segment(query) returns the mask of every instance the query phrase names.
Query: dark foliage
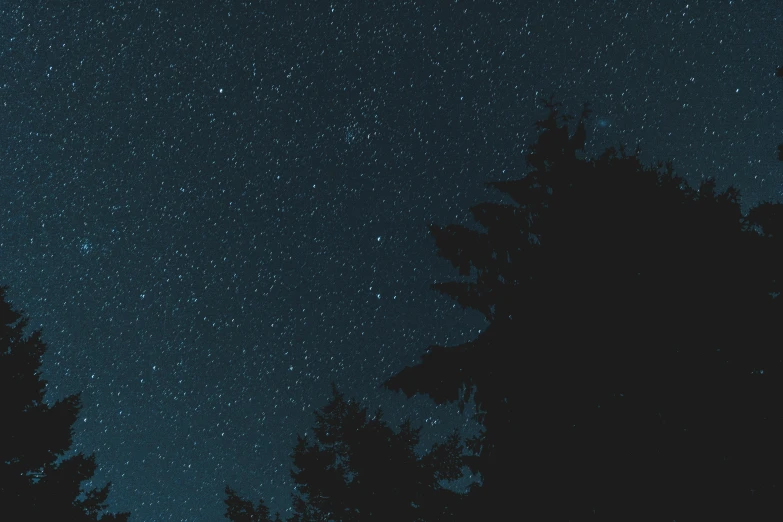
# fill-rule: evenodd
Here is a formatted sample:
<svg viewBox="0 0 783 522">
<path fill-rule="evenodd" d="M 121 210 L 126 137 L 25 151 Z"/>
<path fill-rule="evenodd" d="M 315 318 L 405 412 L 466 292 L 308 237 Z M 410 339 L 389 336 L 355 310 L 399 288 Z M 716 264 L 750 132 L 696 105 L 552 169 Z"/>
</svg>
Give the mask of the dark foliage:
<svg viewBox="0 0 783 522">
<path fill-rule="evenodd" d="M 255 508 L 251 502 L 243 499 L 238 496 L 234 490 L 227 486 L 225 491 L 227 496 L 225 503 L 227 507 L 226 512 L 224 516 L 233 522 L 272 522 L 269 516 L 269 510 L 261 499 Z M 278 515 L 275 520 L 278 520 Z"/>
<path fill-rule="evenodd" d="M 387 387 L 410 394 L 426 393 L 439 403 L 474 401 L 483 433 L 469 444 L 475 455 L 468 461 L 484 482 L 471 496 L 476 520 L 510 513 L 533 520 L 754 520 L 783 517 L 783 431 L 781 399 L 783 368 L 779 330 L 783 300 L 779 296 L 783 279 L 783 205 L 764 203 L 743 216 L 736 189 L 719 192 L 709 178 L 695 190 L 673 174 L 672 166 L 644 167 L 636 155 L 610 149 L 596 159 L 582 158 L 585 111 L 573 136 L 555 104 L 548 103 L 549 117 L 539 123 L 540 136 L 527 155 L 529 172 L 520 179 L 490 184 L 508 197 L 508 203 L 481 203 L 471 209 L 481 231 L 457 225 L 431 227 L 439 255 L 450 261 L 462 278 L 433 287 L 485 315 L 490 325 L 473 341 L 454 347 L 431 346 L 420 362 L 387 380 Z"/>
<path fill-rule="evenodd" d="M 416 453 L 421 429 L 414 429 L 407 420 L 397 432 L 383 421 L 381 411 L 369 417 L 367 410 L 354 400 L 346 400 L 335 388 L 330 402 L 317 413 L 312 437 L 299 437 L 293 456 L 294 470 L 292 474 L 297 487 L 294 502 L 295 521 L 330 520 L 345 522 L 454 520 L 460 496 L 442 486 L 441 481 L 459 479 L 462 475 L 462 448 L 458 434 L 454 434 L 442 445 L 436 445 L 427 453 L 421 456 Z"/>
<path fill-rule="evenodd" d="M 315 413 L 316 419 L 312 437 L 299 437 L 292 456 L 294 467 L 291 473 L 297 489 L 293 496 L 293 514 L 289 522 L 369 522 L 376 521 L 415 522 L 456 520 L 463 496 L 443 487 L 442 482 L 459 479 L 462 475 L 462 448 L 459 435 L 455 432 L 442 444 L 436 444 L 423 455 L 417 452 L 421 430 L 413 428 L 410 422 L 404 422 L 396 432 L 383 420 L 380 410 L 370 417 L 366 409 L 355 401 L 346 399 L 334 388 L 332 397 L 328 404 Z M 241 499 L 227 487 L 227 511 L 225 516 L 234 522 L 267 522 L 268 512 L 262 501 L 256 509 L 251 502 Z"/>
<path fill-rule="evenodd" d="M 72 444 L 72 428 L 80 409 L 79 396 L 69 396 L 51 406 L 44 402 L 46 381 L 41 379 L 39 370 L 46 347 L 38 330 L 25 338 L 24 330 L 28 320 L 21 313 L 14 310 L 5 298 L 5 289 L 0 286 L 0 415 L 0 516 L 0 520 L 28 520 L 32 521 L 59 520 L 72 522 L 89 521 L 127 521 L 129 514 L 103 514 L 110 486 L 84 491 L 80 484 L 92 478 L 96 468 L 94 457 L 77 454 L 65 457 Z"/>
</svg>

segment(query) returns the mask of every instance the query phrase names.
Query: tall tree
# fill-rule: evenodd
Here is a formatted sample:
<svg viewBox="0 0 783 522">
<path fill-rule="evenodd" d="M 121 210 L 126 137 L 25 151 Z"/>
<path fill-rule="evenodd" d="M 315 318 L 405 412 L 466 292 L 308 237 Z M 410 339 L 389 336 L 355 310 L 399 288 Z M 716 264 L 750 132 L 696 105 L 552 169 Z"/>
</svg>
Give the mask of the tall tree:
<svg viewBox="0 0 783 522">
<path fill-rule="evenodd" d="M 45 520 L 90 521 L 127 521 L 130 514 L 104 514 L 110 486 L 85 491 L 80 484 L 92 478 L 96 468 L 94 457 L 80 454 L 65 456 L 71 448 L 73 425 L 78 417 L 80 402 L 79 395 L 72 395 L 50 406 L 44 400 L 46 382 L 40 375 L 41 358 L 47 349 L 39 330 L 25 337 L 25 328 L 29 320 L 10 305 L 5 298 L 5 288 L 0 288 L 0 409 L 0 519 L 41 521 Z"/>
<path fill-rule="evenodd" d="M 227 496 L 225 501 L 226 507 L 226 512 L 224 516 L 232 522 L 273 522 L 269 517 L 269 510 L 261 499 L 256 507 L 253 503 L 238 496 L 234 490 L 227 486 L 225 491 Z M 279 520 L 278 515 L 275 520 Z"/>
<path fill-rule="evenodd" d="M 458 433 L 453 433 L 443 444 L 434 444 L 430 451 L 422 453 L 419 448 L 420 429 L 413 428 L 409 421 L 403 422 L 398 430 L 394 430 L 383 420 L 381 411 L 369 416 L 367 409 L 354 400 L 347 400 L 333 386 L 333 394 L 329 402 L 315 413 L 316 420 L 311 436 L 299 437 L 292 455 L 293 465 L 292 475 L 296 487 L 293 496 L 293 513 L 288 522 L 371 522 L 375 521 L 416 522 L 458 521 L 463 496 L 445 487 L 445 483 L 462 478 L 462 458 L 463 450 Z M 225 516 L 234 522 L 267 522 L 269 513 L 262 500 L 256 509 L 250 501 L 239 498 L 232 489 L 227 488 L 227 511 Z"/>
<path fill-rule="evenodd" d="M 294 497 L 294 521 L 316 521 L 365 522 L 393 520 L 397 522 L 455 520 L 461 495 L 444 488 L 441 482 L 455 480 L 462 476 L 462 448 L 458 434 L 454 433 L 442 444 L 435 444 L 430 451 L 422 455 L 417 454 L 421 430 L 414 428 L 408 420 L 395 432 L 383 419 L 380 410 L 371 416 L 357 401 L 347 400 L 335 388 L 330 402 L 315 414 L 316 420 L 312 437 L 299 437 L 293 455 L 293 478 L 297 487 Z"/>
<path fill-rule="evenodd" d="M 439 403 L 473 401 L 484 430 L 471 446 L 475 456 L 469 461 L 484 483 L 473 495 L 475 515 L 513 513 L 551 520 L 578 520 L 587 517 L 685 519 L 731 516 L 750 520 L 774 508 L 782 515 L 780 467 L 783 462 L 780 400 L 783 376 L 776 324 L 781 320 L 783 259 L 783 206 L 765 203 L 743 216 L 736 189 L 717 193 L 714 181 L 707 179 L 695 190 L 674 174 L 671 164 L 645 167 L 636 155 L 610 149 L 595 159 L 581 157 L 585 139 L 585 110 L 573 136 L 555 104 L 548 103 L 549 116 L 538 124 L 540 136 L 527 155 L 529 171 L 519 179 L 489 184 L 507 197 L 506 203 L 481 203 L 470 210 L 483 230 L 456 225 L 430 227 L 439 253 L 454 265 L 462 279 L 433 286 L 464 306 L 483 312 L 490 325 L 473 341 L 454 347 L 431 346 L 417 366 L 406 368 L 385 383 L 390 388 L 410 394 L 426 393 Z"/>
</svg>

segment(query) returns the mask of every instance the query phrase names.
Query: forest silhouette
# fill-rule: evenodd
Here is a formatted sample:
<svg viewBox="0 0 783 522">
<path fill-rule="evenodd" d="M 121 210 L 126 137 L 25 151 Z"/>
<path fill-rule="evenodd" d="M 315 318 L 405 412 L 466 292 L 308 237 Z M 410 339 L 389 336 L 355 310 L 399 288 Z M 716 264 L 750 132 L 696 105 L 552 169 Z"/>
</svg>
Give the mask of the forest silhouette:
<svg viewBox="0 0 783 522">
<path fill-rule="evenodd" d="M 538 123 L 540 134 L 527 156 L 529 173 L 517 180 L 489 184 L 507 197 L 508 203 L 481 203 L 470 210 L 483 231 L 459 225 L 432 226 L 439 255 L 450 261 L 462 278 L 433 286 L 462 305 L 482 312 L 490 325 L 473 341 L 454 347 L 431 346 L 419 363 L 390 378 L 385 385 L 410 395 L 422 393 L 439 402 L 473 403 L 483 432 L 469 443 L 471 454 L 465 461 L 483 480 L 470 496 L 470 520 L 518 513 L 533 520 L 744 520 L 781 519 L 781 355 L 776 335 L 783 301 L 779 297 L 783 277 L 783 205 L 764 203 L 743 214 L 736 189 L 717 192 L 714 180 L 706 179 L 695 189 L 673 174 L 672 164 L 644 167 L 636 154 L 610 149 L 594 160 L 579 157 L 585 143 L 585 110 L 572 135 L 556 104 L 548 102 L 549 116 Z"/>
<path fill-rule="evenodd" d="M 38 330 L 26 336 L 25 329 L 29 320 L 7 302 L 5 297 L 6 287 L 0 287 L 0 425 L 0 520 L 41 522 L 59 520 L 71 522 L 124 522 L 128 520 L 129 513 L 113 514 L 105 512 L 110 485 L 94 489 L 83 489 L 82 483 L 91 479 L 96 469 L 95 457 L 71 452 L 73 428 L 80 409 L 79 395 L 71 395 L 51 405 L 44 401 L 46 382 L 40 375 L 41 359 L 47 348 Z"/>
<path fill-rule="evenodd" d="M 336 454 L 338 434 L 353 433 L 363 416 L 332 416 L 331 448 L 308 447 L 302 438 L 294 453 L 294 477 L 301 489 L 294 497 L 295 520 L 488 520 L 514 518 L 536 520 L 765 520 L 783 518 L 780 472 L 782 358 L 775 336 L 781 312 L 783 275 L 783 204 L 762 203 L 743 214 L 738 191 L 730 187 L 719 193 L 712 178 L 693 188 L 674 173 L 672 163 L 644 166 L 637 152 L 609 149 L 597 158 L 584 158 L 586 108 L 571 134 L 568 119 L 551 100 L 545 103 L 549 116 L 538 122 L 539 136 L 527 154 L 528 173 L 515 180 L 489 183 L 507 198 L 503 203 L 480 203 L 471 209 L 479 228 L 456 224 L 430 227 L 440 256 L 450 261 L 459 276 L 454 281 L 435 283 L 432 288 L 483 314 L 490 325 L 474 340 L 458 346 L 431 346 L 415 366 L 406 368 L 384 382 L 389 389 L 430 396 L 435 402 L 474 408 L 482 433 L 468 441 L 460 461 L 481 479 L 467 494 L 442 495 L 452 509 L 391 511 L 395 501 L 419 508 L 415 494 L 397 492 L 416 475 L 385 458 L 392 450 L 376 441 L 372 451 Z M 345 464 L 373 470 L 374 482 L 364 481 L 359 472 L 344 472 Z M 427 479 L 458 477 L 458 466 Z M 317 413 L 316 433 L 324 434 L 324 412 Z M 419 478 L 420 495 L 431 490 Z M 337 408 L 334 398 L 327 411 Z"/>
<path fill-rule="evenodd" d="M 712 178 L 693 188 L 674 173 L 672 164 L 642 165 L 637 152 L 611 149 L 594 158 L 585 157 L 587 107 L 575 124 L 549 99 L 536 142 L 527 150 L 527 171 L 515 180 L 489 183 L 506 201 L 479 203 L 470 209 L 478 227 L 456 224 L 431 226 L 438 254 L 454 266 L 457 278 L 432 287 L 485 317 L 489 325 L 474 339 L 458 346 L 430 346 L 419 363 L 390 377 L 383 385 L 407 395 L 424 394 L 436 402 L 474 409 L 482 432 L 464 442 L 457 433 L 426 451 L 419 451 L 420 430 L 407 421 L 396 428 L 335 388 L 329 402 L 316 412 L 311 435 L 300 436 L 292 452 L 292 522 L 326 521 L 557 520 L 783 520 L 783 424 L 781 420 L 783 360 L 777 335 L 783 306 L 783 204 L 763 203 L 743 214 L 737 189 L 718 190 Z M 5 510 L 30 509 L 27 520 L 90 520 L 125 520 L 128 515 L 104 515 L 107 487 L 80 496 L 79 483 L 91 477 L 96 463 L 82 455 L 58 461 L 71 444 L 70 431 L 78 413 L 77 396 L 46 407 L 38 369 L 45 346 L 37 333 L 23 338 L 25 319 L 8 305 L 0 291 L 0 369 L 4 394 L 0 496 Z M 275 521 L 263 501 L 255 504 L 226 487 L 226 518 L 234 522 Z M 449 490 L 448 483 L 461 477 L 466 466 L 480 479 L 465 494 Z"/>
</svg>

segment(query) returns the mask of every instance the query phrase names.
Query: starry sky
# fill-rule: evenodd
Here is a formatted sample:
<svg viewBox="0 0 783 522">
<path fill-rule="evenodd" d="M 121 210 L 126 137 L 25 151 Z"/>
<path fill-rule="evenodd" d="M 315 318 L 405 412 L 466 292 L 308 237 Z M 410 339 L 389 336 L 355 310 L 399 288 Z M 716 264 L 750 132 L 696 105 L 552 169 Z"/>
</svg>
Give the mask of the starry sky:
<svg viewBox="0 0 783 522">
<path fill-rule="evenodd" d="M 50 347 L 43 366 L 50 400 L 81 391 L 84 406 L 75 432 L 76 449 L 97 455 L 96 485 L 112 480 L 111 510 L 129 510 L 136 522 L 222 520 L 225 484 L 286 514 L 291 490 L 288 454 L 330 394 L 330 382 L 396 421 L 408 415 L 424 427 L 428 445 L 453 429 L 475 430 L 469 414 L 419 398 L 408 400 L 378 387 L 382 381 L 415 360 L 431 344 L 451 345 L 473 338 L 486 323 L 429 289 L 430 283 L 456 275 L 437 255 L 426 228 L 431 223 L 468 223 L 469 205 L 499 197 L 484 188 L 486 182 L 518 177 L 525 171 L 524 150 L 535 136 L 534 122 L 545 115 L 537 100 L 552 95 L 573 115 L 591 101 L 588 154 L 612 145 L 640 146 L 644 162 L 672 159 L 677 173 L 694 184 L 707 175 L 740 188 L 746 206 L 783 196 L 783 167 L 776 159 L 776 145 L 783 140 L 783 86 L 773 73 L 783 59 L 783 4 L 776 1 L 409 1 L 348 2 L 214 1 L 192 9 L 179 2 L 3 2 L 0 6 L 0 280 L 15 306 L 25 310 Z"/>
</svg>

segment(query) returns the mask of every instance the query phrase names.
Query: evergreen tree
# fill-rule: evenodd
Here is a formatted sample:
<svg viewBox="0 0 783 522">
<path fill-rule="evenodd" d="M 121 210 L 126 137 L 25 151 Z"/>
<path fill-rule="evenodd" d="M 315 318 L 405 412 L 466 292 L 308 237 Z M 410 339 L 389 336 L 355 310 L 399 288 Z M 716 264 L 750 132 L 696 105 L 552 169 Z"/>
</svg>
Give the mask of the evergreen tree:
<svg viewBox="0 0 783 522">
<path fill-rule="evenodd" d="M 316 412 L 316 424 L 312 429 L 313 437 L 299 437 L 293 455 L 294 468 L 292 475 L 298 489 L 294 496 L 294 522 L 315 521 L 365 522 L 393 520 L 399 522 L 455 520 L 461 495 L 442 487 L 442 482 L 456 480 L 462 476 L 462 449 L 459 436 L 455 433 L 442 444 L 436 444 L 424 455 L 417 454 L 421 430 L 413 428 L 409 420 L 404 422 L 396 432 L 382 418 L 381 411 L 369 417 L 367 410 L 354 400 L 346 400 L 335 388 L 328 405 Z"/>
<path fill-rule="evenodd" d="M 103 514 L 110 486 L 84 491 L 80 484 L 92 478 L 96 468 L 94 457 L 81 454 L 64 456 L 71 448 L 73 427 L 80 409 L 79 395 L 72 395 L 50 406 L 44 400 L 46 381 L 41 378 L 39 369 L 46 347 L 39 330 L 26 337 L 24 330 L 29 320 L 11 307 L 5 298 L 5 288 L 0 288 L 0 423 L 0 519 L 40 521 L 48 520 L 81 521 L 127 521 L 129 514 Z"/>
<path fill-rule="evenodd" d="M 269 510 L 261 499 L 255 508 L 251 501 L 245 500 L 238 496 L 234 490 L 227 486 L 225 491 L 227 496 L 225 503 L 227 507 L 226 512 L 224 516 L 233 522 L 273 522 L 269 517 Z M 276 521 L 280 517 L 276 515 Z"/>
<path fill-rule="evenodd" d="M 299 437 L 292 456 L 294 467 L 292 474 L 296 487 L 293 499 L 293 514 L 288 522 L 371 522 L 375 521 L 418 522 L 457 521 L 463 496 L 444 487 L 443 483 L 461 478 L 463 465 L 461 459 L 463 450 L 458 433 L 453 433 L 443 444 L 436 444 L 424 455 L 417 452 L 421 433 L 406 420 L 396 432 L 383 419 L 380 410 L 371 416 L 357 401 L 348 400 L 333 387 L 333 396 L 326 406 L 315 412 L 316 421 L 312 437 Z M 268 522 L 269 512 L 262 500 L 255 509 L 252 502 L 239 498 L 232 489 L 226 488 L 227 517 L 233 522 Z M 280 520 L 276 514 L 275 522 Z"/>
<path fill-rule="evenodd" d="M 461 304 L 484 313 L 489 325 L 475 340 L 453 347 L 431 346 L 418 365 L 406 368 L 385 383 L 408 394 L 426 393 L 439 403 L 473 401 L 484 430 L 470 445 L 475 456 L 468 461 L 484 482 L 473 494 L 474 517 L 515 513 L 546 520 L 615 519 L 759 519 L 771 513 L 783 515 L 779 469 L 783 463 L 780 399 L 783 376 L 777 326 L 781 318 L 783 267 L 783 206 L 764 203 L 743 216 L 737 191 L 731 187 L 720 194 L 710 178 L 694 189 L 673 173 L 672 164 L 644 167 L 636 155 L 610 149 L 596 159 L 583 158 L 586 109 L 572 136 L 556 105 L 548 102 L 549 116 L 538 123 L 540 134 L 527 156 L 529 172 L 519 179 L 489 184 L 507 197 L 506 203 L 482 203 L 470 209 L 483 231 L 457 225 L 431 227 L 439 254 L 454 265 L 462 279 L 433 286 Z"/>
</svg>

